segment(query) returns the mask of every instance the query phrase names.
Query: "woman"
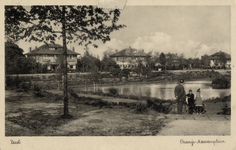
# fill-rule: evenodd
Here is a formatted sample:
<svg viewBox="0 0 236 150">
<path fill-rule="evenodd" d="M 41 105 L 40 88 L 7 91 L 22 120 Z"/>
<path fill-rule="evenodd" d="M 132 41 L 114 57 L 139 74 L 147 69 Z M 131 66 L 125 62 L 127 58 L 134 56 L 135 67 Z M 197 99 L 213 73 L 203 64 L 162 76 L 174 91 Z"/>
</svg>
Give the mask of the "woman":
<svg viewBox="0 0 236 150">
<path fill-rule="evenodd" d="M 203 103 L 202 102 L 202 96 L 200 90 L 200 88 L 197 90 L 195 103 L 196 109 L 197 114 L 201 114 L 202 110 Z"/>
</svg>

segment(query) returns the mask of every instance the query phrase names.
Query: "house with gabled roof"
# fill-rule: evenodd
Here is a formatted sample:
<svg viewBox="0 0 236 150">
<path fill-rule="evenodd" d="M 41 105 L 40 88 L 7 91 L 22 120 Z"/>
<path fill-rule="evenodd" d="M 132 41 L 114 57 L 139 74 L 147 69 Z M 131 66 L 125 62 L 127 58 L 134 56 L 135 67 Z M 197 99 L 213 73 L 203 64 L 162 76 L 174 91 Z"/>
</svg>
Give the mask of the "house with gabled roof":
<svg viewBox="0 0 236 150">
<path fill-rule="evenodd" d="M 62 46 L 58 44 L 45 44 L 37 48 L 36 46 L 34 50 L 33 49 L 32 51 L 30 47 L 30 52 L 26 53 L 25 55 L 30 58 L 34 58 L 36 61 L 37 62 L 41 64 L 47 64 L 47 70 L 54 71 L 57 67 L 59 64 L 59 60 L 58 62 L 59 56 L 61 56 L 63 53 L 63 46 Z M 68 68 L 74 70 L 76 69 L 77 61 L 77 55 L 81 55 L 80 54 L 75 52 L 73 47 L 73 50 L 71 50 L 67 49 L 67 58 Z"/>
<path fill-rule="evenodd" d="M 220 59 L 221 59 L 221 56 L 224 56 L 227 61 L 226 62 L 225 67 L 227 68 L 231 68 L 231 55 L 224 52 L 218 51 L 220 52 L 213 53 L 215 54 L 210 55 L 210 66 L 213 67 L 221 67 L 222 65 L 222 63 Z"/>
<path fill-rule="evenodd" d="M 131 69 L 137 67 L 138 63 L 140 62 L 145 66 L 147 65 L 147 61 L 146 63 L 145 58 L 150 58 L 151 56 L 145 53 L 144 50 L 138 50 L 130 47 L 125 49 L 124 49 L 120 51 L 115 51 L 117 52 L 111 55 L 110 54 L 110 59 L 111 58 L 119 65 L 121 69 Z"/>
</svg>

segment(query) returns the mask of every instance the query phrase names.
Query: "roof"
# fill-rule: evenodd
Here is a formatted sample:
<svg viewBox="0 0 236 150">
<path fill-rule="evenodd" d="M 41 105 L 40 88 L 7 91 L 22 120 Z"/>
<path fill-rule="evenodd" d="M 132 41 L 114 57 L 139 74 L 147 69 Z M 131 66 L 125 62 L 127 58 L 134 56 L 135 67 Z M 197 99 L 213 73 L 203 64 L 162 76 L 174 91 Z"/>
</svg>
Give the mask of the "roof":
<svg viewBox="0 0 236 150">
<path fill-rule="evenodd" d="M 58 44 L 45 44 L 25 54 L 26 55 L 37 55 L 42 54 L 40 55 L 47 54 L 62 54 L 63 52 L 63 46 L 62 46 Z M 80 54 L 75 52 L 68 49 L 67 50 L 67 54 L 74 55 L 80 55 Z M 55 48 L 55 50 L 51 50 L 48 48 Z"/>
<path fill-rule="evenodd" d="M 134 49 L 130 47 L 125 49 L 124 49 L 114 54 L 110 55 L 110 57 L 151 57 L 151 56 L 147 54 L 142 50 L 140 50 Z"/>
<path fill-rule="evenodd" d="M 231 59 L 231 55 L 224 52 L 218 51 L 220 52 L 217 52 L 211 55 L 210 56 L 211 59 L 219 59 L 220 56 L 223 55 L 227 58 L 225 59 Z"/>
</svg>

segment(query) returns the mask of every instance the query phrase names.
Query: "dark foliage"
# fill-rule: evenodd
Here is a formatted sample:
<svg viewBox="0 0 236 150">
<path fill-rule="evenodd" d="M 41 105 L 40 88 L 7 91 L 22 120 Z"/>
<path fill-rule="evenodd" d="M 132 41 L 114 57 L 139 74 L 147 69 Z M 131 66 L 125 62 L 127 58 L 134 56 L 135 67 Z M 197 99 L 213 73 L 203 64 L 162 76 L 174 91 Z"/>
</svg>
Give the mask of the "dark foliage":
<svg viewBox="0 0 236 150">
<path fill-rule="evenodd" d="M 109 88 L 108 90 L 109 94 L 113 95 L 117 95 L 118 94 L 118 90 L 114 88 Z"/>
<path fill-rule="evenodd" d="M 218 77 L 216 77 L 216 78 L 212 80 L 212 87 L 216 89 L 225 89 L 230 87 L 231 85 L 230 80 L 222 76 Z"/>
</svg>

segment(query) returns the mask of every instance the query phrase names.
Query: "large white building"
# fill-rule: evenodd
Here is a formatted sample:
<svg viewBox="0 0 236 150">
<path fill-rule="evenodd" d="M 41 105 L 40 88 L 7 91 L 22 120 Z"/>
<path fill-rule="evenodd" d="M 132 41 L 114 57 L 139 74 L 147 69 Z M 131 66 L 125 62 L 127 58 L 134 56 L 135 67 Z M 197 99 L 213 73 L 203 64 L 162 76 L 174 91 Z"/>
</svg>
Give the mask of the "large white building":
<svg viewBox="0 0 236 150">
<path fill-rule="evenodd" d="M 140 50 L 134 49 L 130 47 L 125 49 L 124 49 L 120 51 L 115 51 L 117 52 L 109 56 L 120 66 L 121 69 L 130 69 L 135 68 L 138 64 L 140 61 L 145 67 L 147 64 L 145 60 L 145 58 L 150 57 L 151 57 L 151 56 L 145 53 L 144 50 Z"/>
<path fill-rule="evenodd" d="M 62 46 L 58 44 L 45 44 L 41 46 L 37 48 L 36 48 L 33 50 L 32 51 L 30 47 L 30 52 L 26 53 L 25 55 L 30 58 L 34 58 L 36 61 L 37 62 L 41 64 L 47 64 L 47 70 L 49 70 L 54 71 L 57 67 L 59 63 L 58 61 L 59 57 L 59 56 L 63 54 L 63 46 Z M 73 47 L 73 49 L 72 51 L 68 49 L 67 50 L 67 58 L 68 68 L 75 70 L 76 69 L 77 59 L 77 55 L 81 55 L 80 54 L 75 52 Z"/>
</svg>

